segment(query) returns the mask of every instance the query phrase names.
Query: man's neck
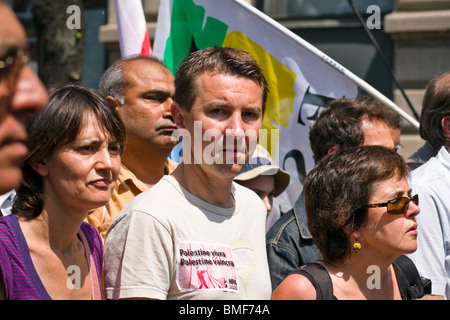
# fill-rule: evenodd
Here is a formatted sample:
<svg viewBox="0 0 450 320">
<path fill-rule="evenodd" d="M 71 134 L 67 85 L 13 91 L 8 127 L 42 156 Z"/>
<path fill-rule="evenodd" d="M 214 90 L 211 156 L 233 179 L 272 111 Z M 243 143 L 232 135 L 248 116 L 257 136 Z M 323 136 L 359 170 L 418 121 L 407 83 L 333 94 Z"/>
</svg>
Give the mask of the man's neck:
<svg viewBox="0 0 450 320">
<path fill-rule="evenodd" d="M 207 175 L 201 173 L 198 166 L 190 164 L 185 164 L 181 163 L 171 175 L 190 193 L 200 199 L 210 204 L 223 208 L 232 208 L 235 204 L 235 200 L 231 192 L 232 179 L 220 179 L 218 178 L 214 179 Z"/>
</svg>

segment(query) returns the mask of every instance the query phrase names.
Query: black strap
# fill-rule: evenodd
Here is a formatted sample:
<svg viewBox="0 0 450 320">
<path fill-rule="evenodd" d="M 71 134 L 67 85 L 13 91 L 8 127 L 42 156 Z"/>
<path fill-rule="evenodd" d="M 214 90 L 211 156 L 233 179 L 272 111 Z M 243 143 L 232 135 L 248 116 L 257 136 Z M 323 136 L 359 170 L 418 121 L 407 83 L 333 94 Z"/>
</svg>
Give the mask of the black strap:
<svg viewBox="0 0 450 320">
<path fill-rule="evenodd" d="M 394 261 L 394 267 L 396 271 L 400 290 L 401 294 L 403 300 L 420 299 L 426 294 L 431 294 L 431 280 L 421 277 L 416 267 L 412 261 L 406 255 L 402 255 Z"/>
<path fill-rule="evenodd" d="M 292 272 L 296 274 L 300 274 L 308 278 L 316 290 L 316 300 L 336 300 L 335 296 L 334 298 L 332 281 L 327 270 L 321 265 L 317 263 L 308 263 Z"/>
<path fill-rule="evenodd" d="M 396 271 L 401 296 L 403 300 L 420 299 L 426 294 L 431 294 L 431 281 L 428 279 L 420 276 L 413 262 L 406 256 L 403 255 L 394 261 L 394 267 Z M 300 274 L 308 278 L 316 290 L 316 300 L 335 300 L 333 289 L 332 281 L 326 269 L 321 265 L 317 263 L 308 263 L 297 269 L 291 273 Z"/>
</svg>

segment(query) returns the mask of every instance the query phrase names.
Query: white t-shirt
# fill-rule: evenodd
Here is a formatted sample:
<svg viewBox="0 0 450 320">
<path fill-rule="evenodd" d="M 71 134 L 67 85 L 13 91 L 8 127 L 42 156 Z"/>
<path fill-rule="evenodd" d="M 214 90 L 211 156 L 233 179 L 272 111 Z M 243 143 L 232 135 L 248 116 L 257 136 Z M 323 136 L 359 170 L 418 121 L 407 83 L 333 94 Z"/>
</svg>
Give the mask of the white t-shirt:
<svg viewBox="0 0 450 320">
<path fill-rule="evenodd" d="M 116 217 L 108 230 L 105 241 L 105 286 L 107 299 L 142 297 L 163 299 L 270 299 L 271 285 L 265 245 L 265 225 L 266 209 L 259 197 L 252 191 L 233 182 L 232 191 L 236 203 L 233 208 L 225 209 L 207 203 L 189 193 L 171 176 L 165 176 L 154 186 L 133 199 Z"/>
</svg>

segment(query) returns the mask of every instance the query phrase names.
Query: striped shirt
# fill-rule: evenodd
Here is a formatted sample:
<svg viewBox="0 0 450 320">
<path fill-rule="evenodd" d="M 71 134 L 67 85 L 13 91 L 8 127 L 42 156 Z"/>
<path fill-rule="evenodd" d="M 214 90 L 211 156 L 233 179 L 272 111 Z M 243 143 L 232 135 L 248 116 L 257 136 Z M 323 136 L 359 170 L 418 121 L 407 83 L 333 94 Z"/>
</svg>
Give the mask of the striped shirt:
<svg viewBox="0 0 450 320">
<path fill-rule="evenodd" d="M 15 214 L 4 217 L 0 217 L 0 274 L 3 278 L 5 290 L 5 298 L 8 300 L 51 300 L 33 264 L 29 251 L 28 246 Z M 85 236 L 79 239 L 85 238 L 90 250 L 91 258 L 95 266 L 96 274 L 91 280 L 92 285 L 98 288 L 101 286 L 101 277 L 103 258 L 103 242 L 97 230 L 86 222 L 83 222 L 80 228 L 80 232 Z M 99 295 L 102 299 L 101 289 Z"/>
</svg>

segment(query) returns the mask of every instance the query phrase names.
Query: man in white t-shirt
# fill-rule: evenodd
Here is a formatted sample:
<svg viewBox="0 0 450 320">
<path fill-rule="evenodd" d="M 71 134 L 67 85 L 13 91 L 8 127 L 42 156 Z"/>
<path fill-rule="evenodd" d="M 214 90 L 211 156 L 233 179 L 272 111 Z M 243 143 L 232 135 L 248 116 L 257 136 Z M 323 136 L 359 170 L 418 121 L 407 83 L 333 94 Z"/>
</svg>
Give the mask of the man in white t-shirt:
<svg viewBox="0 0 450 320">
<path fill-rule="evenodd" d="M 233 182 L 234 178 L 248 161 L 256 145 L 268 92 L 264 75 L 254 59 L 246 52 L 230 48 L 212 47 L 194 52 L 181 63 L 175 78 L 176 91 L 171 111 L 183 140 L 183 154 L 181 162 L 173 173 L 165 177 L 153 187 L 134 198 L 113 221 L 107 233 L 105 243 L 105 289 L 107 299 L 139 298 L 158 299 L 270 299 L 271 287 L 265 245 L 265 206 L 259 197 L 252 191 Z"/>
</svg>

